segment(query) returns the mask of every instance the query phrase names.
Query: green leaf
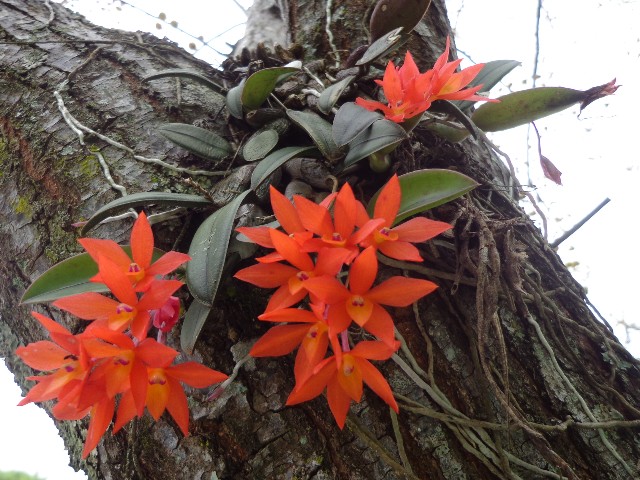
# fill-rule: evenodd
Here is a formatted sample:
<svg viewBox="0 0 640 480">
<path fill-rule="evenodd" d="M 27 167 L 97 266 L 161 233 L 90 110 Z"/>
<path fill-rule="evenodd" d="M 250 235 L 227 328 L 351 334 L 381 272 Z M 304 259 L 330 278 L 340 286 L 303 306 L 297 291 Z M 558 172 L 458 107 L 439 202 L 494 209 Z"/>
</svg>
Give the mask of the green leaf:
<svg viewBox="0 0 640 480">
<path fill-rule="evenodd" d="M 412 172 L 399 177 L 402 194 L 401 205 L 395 220 L 394 225 L 411 216 L 441 205 L 461 196 L 478 186 L 477 182 L 463 174 L 454 171 L 443 169 L 425 169 Z M 380 192 L 379 190 L 371 200 L 366 209 L 373 216 L 374 206 Z"/>
<path fill-rule="evenodd" d="M 376 40 L 391 30 L 398 27 L 403 27 L 405 33 L 410 33 L 420 21 L 426 12 L 431 2 L 430 0 L 379 0 L 376 5 L 371 16 L 369 29 L 372 40 Z"/>
<path fill-rule="evenodd" d="M 275 88 L 277 84 L 285 75 L 288 76 L 301 70 L 295 67 L 273 67 L 264 69 L 254 73 L 247 79 L 241 94 L 241 102 L 244 107 L 249 110 L 254 110 L 261 106 Z"/>
<path fill-rule="evenodd" d="M 195 298 L 187 310 L 181 329 L 181 349 L 188 354 L 192 354 L 198 337 L 211 312 L 211 307 L 198 301 Z"/>
<path fill-rule="evenodd" d="M 321 112 L 328 115 L 345 90 L 352 82 L 356 77 L 355 75 L 351 75 L 328 87 L 323 91 L 318 100 L 318 107 Z"/>
<path fill-rule="evenodd" d="M 292 146 L 280 149 L 273 152 L 261 161 L 256 167 L 252 174 L 251 183 L 251 189 L 255 190 L 278 168 L 291 159 L 299 156 L 303 153 L 313 149 L 311 146 L 299 147 Z"/>
<path fill-rule="evenodd" d="M 175 144 L 202 158 L 209 160 L 218 160 L 227 156 L 233 151 L 228 141 L 213 132 L 202 128 L 187 124 L 175 123 L 170 123 L 160 127 L 159 132 L 168 139 Z"/>
<path fill-rule="evenodd" d="M 175 193 L 171 192 L 142 192 L 124 196 L 113 201 L 104 206 L 95 213 L 86 223 L 81 230 L 81 234 L 84 235 L 102 220 L 125 209 L 153 204 L 186 207 L 195 207 L 210 206 L 211 202 L 207 199 L 196 195 Z"/>
<path fill-rule="evenodd" d="M 90 278 L 98 273 L 97 265 L 88 253 L 81 253 L 63 261 L 51 267 L 36 279 L 25 292 L 20 303 L 28 304 L 48 302 L 72 295 L 87 292 L 109 292 L 108 288 L 103 283 L 90 282 Z M 152 261 L 155 261 L 165 253 L 161 250 L 154 248 Z M 131 246 L 122 246 L 123 250 L 131 257 Z"/>
<path fill-rule="evenodd" d="M 287 115 L 294 123 L 307 132 L 324 157 L 329 160 L 336 160 L 343 155 L 333 140 L 331 124 L 315 113 L 310 111 L 299 111 L 290 109 L 286 111 Z"/>
<path fill-rule="evenodd" d="M 244 160 L 250 162 L 262 159 L 276 146 L 279 140 L 279 136 L 277 130 L 268 129 L 256 133 L 247 141 L 243 148 L 242 153 Z"/>
<path fill-rule="evenodd" d="M 335 142 L 340 148 L 353 140 L 375 122 L 384 118 L 381 114 L 370 111 L 352 102 L 347 102 L 341 106 L 335 116 L 332 129 L 332 133 Z"/>
<path fill-rule="evenodd" d="M 173 77 L 187 78 L 208 87 L 213 90 L 219 93 L 224 93 L 226 89 L 208 78 L 198 73 L 189 70 L 179 69 L 169 69 L 148 75 L 143 78 L 144 82 L 162 78 Z"/>
<path fill-rule="evenodd" d="M 516 127 L 561 111 L 585 99 L 585 92 L 562 87 L 541 87 L 512 93 L 499 98 L 500 103 L 486 103 L 481 106 L 472 114 L 471 119 L 482 131 L 498 131 Z"/>
<path fill-rule="evenodd" d="M 475 86 L 482 85 L 482 91 L 487 92 L 493 88 L 498 83 L 509 73 L 516 67 L 521 65 L 521 62 L 510 60 L 496 60 L 487 62 L 474 79 L 469 84 L 466 88 Z M 463 111 L 468 109 L 478 102 L 470 101 L 452 101 Z"/>
<path fill-rule="evenodd" d="M 404 129 L 396 123 L 388 120 L 383 119 L 375 122 L 349 144 L 349 151 L 344 161 L 344 167 L 347 167 L 374 153 L 387 148 L 392 148 L 408 137 Z"/>
<path fill-rule="evenodd" d="M 401 26 L 380 37 L 371 45 L 368 48 L 360 59 L 356 63 L 356 65 L 364 65 L 370 63 L 388 53 L 398 48 L 407 41 L 411 37 L 405 33 L 399 33 L 403 30 Z"/>
<path fill-rule="evenodd" d="M 209 216 L 200 226 L 194 235 L 188 252 L 192 259 L 187 265 L 186 272 L 186 281 L 192 295 L 200 302 L 208 306 L 212 306 L 217 292 L 225 262 L 229 241 L 233 230 L 233 226 L 236 213 L 243 200 L 252 191 L 246 190 L 232 201 Z"/>
<path fill-rule="evenodd" d="M 238 85 L 229 90 L 226 99 L 227 107 L 231 115 L 236 118 L 241 119 L 243 118 L 242 96 L 245 83 L 246 83 L 246 79 L 243 79 Z"/>
</svg>

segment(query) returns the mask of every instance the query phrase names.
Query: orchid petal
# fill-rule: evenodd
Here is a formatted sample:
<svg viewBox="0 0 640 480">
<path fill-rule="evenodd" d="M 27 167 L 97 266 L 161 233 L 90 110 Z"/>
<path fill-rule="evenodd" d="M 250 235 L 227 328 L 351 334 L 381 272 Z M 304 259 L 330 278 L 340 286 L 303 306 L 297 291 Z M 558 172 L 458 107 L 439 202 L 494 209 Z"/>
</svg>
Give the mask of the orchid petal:
<svg viewBox="0 0 640 480">
<path fill-rule="evenodd" d="M 399 408 L 393 396 L 392 390 L 383 375 L 369 362 L 365 359 L 356 357 L 357 364 L 361 371 L 364 382 L 383 400 L 397 413 L 399 412 Z"/>
<path fill-rule="evenodd" d="M 221 382 L 227 379 L 227 375 L 207 367 L 199 363 L 191 361 L 175 365 L 166 370 L 167 375 L 191 386 L 195 388 L 205 388 L 213 384 Z"/>
<path fill-rule="evenodd" d="M 255 264 L 240 270 L 234 276 L 235 278 L 252 284 L 262 288 L 273 288 L 278 287 L 286 283 L 290 278 L 298 273 L 298 269 L 278 263 L 267 263 L 263 264 Z"/>
<path fill-rule="evenodd" d="M 301 325 L 288 325 L 274 326 L 263 335 L 254 345 L 250 351 L 250 355 L 254 357 L 277 356 L 286 355 L 290 353 L 297 347 L 298 347 L 310 329 L 309 325 L 303 324 Z"/>
<path fill-rule="evenodd" d="M 368 292 L 367 298 L 373 302 L 396 307 L 404 307 L 409 305 L 416 301 L 420 298 L 434 291 L 437 287 L 435 283 L 425 280 L 396 276 L 388 279 Z"/>
<path fill-rule="evenodd" d="M 132 254 L 134 262 L 144 269 L 146 269 L 150 266 L 153 254 L 154 240 L 150 224 L 144 212 L 140 212 L 136 221 L 132 229 L 130 242 L 131 244 Z"/>
<path fill-rule="evenodd" d="M 377 275 L 378 269 L 378 261 L 376 255 L 375 248 L 371 247 L 368 247 L 357 257 L 351 266 L 349 273 L 349 285 L 351 293 L 358 295 L 363 295 L 371 289 Z"/>
<path fill-rule="evenodd" d="M 166 407 L 166 408 L 177 424 L 185 437 L 189 435 L 189 415 L 188 402 L 184 391 L 178 382 L 168 377 L 169 392 Z"/>
</svg>

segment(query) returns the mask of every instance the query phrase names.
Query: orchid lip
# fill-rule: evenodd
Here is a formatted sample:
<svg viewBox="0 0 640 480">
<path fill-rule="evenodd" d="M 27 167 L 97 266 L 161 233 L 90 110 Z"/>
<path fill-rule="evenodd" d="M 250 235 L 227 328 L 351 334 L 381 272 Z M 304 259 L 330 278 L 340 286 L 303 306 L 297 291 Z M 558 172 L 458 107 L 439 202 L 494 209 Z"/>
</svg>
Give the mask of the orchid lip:
<svg viewBox="0 0 640 480">
<path fill-rule="evenodd" d="M 117 314 L 128 313 L 132 313 L 134 310 L 134 308 L 127 304 L 121 303 L 116 308 L 116 312 Z"/>
</svg>

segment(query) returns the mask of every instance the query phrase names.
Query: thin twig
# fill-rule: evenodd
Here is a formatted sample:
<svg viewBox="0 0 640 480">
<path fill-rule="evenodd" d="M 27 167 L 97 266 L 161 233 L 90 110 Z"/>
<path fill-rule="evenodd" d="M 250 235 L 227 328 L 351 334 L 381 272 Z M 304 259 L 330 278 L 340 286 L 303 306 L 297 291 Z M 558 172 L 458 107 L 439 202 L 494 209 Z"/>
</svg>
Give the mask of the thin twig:
<svg viewBox="0 0 640 480">
<path fill-rule="evenodd" d="M 606 198 L 588 214 L 571 228 L 558 238 L 549 244 L 552 248 L 556 248 L 563 242 L 572 235 L 579 229 L 597 213 L 607 204 L 610 202 L 610 198 Z"/>
</svg>

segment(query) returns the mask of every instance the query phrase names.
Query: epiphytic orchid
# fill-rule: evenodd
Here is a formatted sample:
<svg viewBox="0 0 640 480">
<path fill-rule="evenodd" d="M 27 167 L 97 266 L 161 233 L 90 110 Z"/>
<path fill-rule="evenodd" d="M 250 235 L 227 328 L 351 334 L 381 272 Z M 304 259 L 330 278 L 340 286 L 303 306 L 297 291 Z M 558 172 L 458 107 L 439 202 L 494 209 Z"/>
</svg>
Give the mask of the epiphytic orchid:
<svg viewBox="0 0 640 480">
<path fill-rule="evenodd" d="M 242 269 L 235 274 L 236 278 L 264 288 L 270 288 L 279 287 L 272 296 L 267 306 L 266 311 L 288 307 L 302 300 L 308 294 L 304 283 L 310 278 L 326 275 L 333 277 L 338 274 L 349 253 L 347 249 L 335 249 L 323 248 L 319 253 L 315 263 L 309 254 L 300 251 L 300 245 L 296 240 L 277 230 L 270 229 L 271 242 L 279 256 L 289 262 L 292 266 L 272 262 L 273 256 L 270 255 L 266 262 L 262 259 L 258 259 L 261 263 Z"/>
<path fill-rule="evenodd" d="M 33 316 L 48 330 L 53 341 L 41 341 L 17 348 L 16 353 L 27 365 L 36 370 L 54 372 L 47 375 L 30 377 L 28 379 L 38 382 L 21 401 L 19 405 L 49 400 L 57 398 L 63 393 L 67 393 L 75 386 L 80 386 L 86 379 L 90 371 L 91 365 L 80 338 L 71 334 L 68 330 L 54 321 L 36 312 L 32 312 Z"/>
<path fill-rule="evenodd" d="M 108 258 L 120 268 L 127 276 L 137 291 L 145 291 L 156 277 L 168 274 L 184 263 L 191 259 L 188 255 L 173 251 L 167 252 L 156 261 L 152 263 L 154 244 L 153 234 L 148 219 L 142 211 L 133 226 L 130 239 L 132 259 L 115 241 L 89 238 L 82 238 L 77 240 L 98 265 L 101 256 Z M 90 280 L 97 282 L 104 282 L 101 271 Z"/>
<path fill-rule="evenodd" d="M 324 360 L 315 367 L 313 373 L 304 383 L 297 385 L 288 398 L 286 405 L 293 405 L 313 399 L 322 393 L 326 386 L 328 402 L 332 413 L 339 427 L 343 429 L 351 401 L 360 402 L 362 395 L 364 382 L 393 409 L 398 412 L 398 406 L 389 385 L 380 372 L 371 364 L 368 360 L 387 360 L 400 347 L 398 342 L 393 347 L 383 342 L 371 341 L 359 342 L 351 351 L 343 352 L 341 356 L 334 355 Z"/>
<path fill-rule="evenodd" d="M 388 344 L 392 344 L 394 340 L 393 321 L 388 313 L 381 305 L 400 307 L 407 306 L 436 289 L 438 285 L 426 280 L 402 277 L 398 276 L 392 277 L 374 287 L 373 286 L 379 268 L 374 247 L 368 247 L 356 259 L 350 269 L 348 279 L 348 288 L 335 278 L 321 278 L 309 279 L 306 284 L 307 289 L 330 306 L 329 313 L 330 322 L 347 326 L 352 319 L 356 323 Z"/>
<path fill-rule="evenodd" d="M 272 322 L 287 322 L 287 324 L 273 327 L 255 343 L 250 352 L 253 357 L 277 356 L 286 355 L 299 346 L 294 369 L 294 374 L 297 384 L 304 382 L 311 374 L 313 369 L 324 357 L 328 349 L 330 328 L 326 320 L 324 313 L 326 309 L 324 305 L 311 304 L 311 311 L 293 308 L 281 309 L 262 314 L 258 318 L 263 321 Z"/>
<path fill-rule="evenodd" d="M 453 227 L 445 222 L 431 220 L 423 217 L 416 217 L 392 228 L 400 206 L 401 198 L 401 188 L 397 175 L 393 175 L 383 188 L 378 197 L 375 205 L 373 217 L 384 219 L 384 223 L 379 227 L 368 237 L 359 244 L 364 247 L 372 246 L 388 257 L 399 260 L 421 262 L 423 261 L 418 250 L 412 243 L 426 241 Z"/>
<path fill-rule="evenodd" d="M 149 310 L 160 309 L 174 292 L 181 286 L 182 282 L 175 280 L 155 280 L 141 298 L 137 297 L 135 290 L 127 276 L 118 265 L 102 255 L 99 261 L 99 267 L 101 274 L 101 279 L 109 288 L 113 294 L 119 300 L 114 300 L 97 293 L 89 292 L 62 298 L 54 302 L 53 305 L 67 311 L 84 320 L 96 320 L 89 328 L 93 326 L 106 326 L 112 330 L 123 331 L 130 327 L 133 336 L 140 340 L 145 338 L 150 325 L 150 317 Z"/>
<path fill-rule="evenodd" d="M 462 60 L 448 61 L 450 41 L 448 36 L 444 53 L 437 60 L 433 69 L 421 74 L 411 54 L 407 51 L 402 67 L 395 67 L 394 63 L 390 61 L 386 69 L 382 80 L 375 80 L 383 89 L 387 104 L 381 102 L 359 98 L 355 99 L 357 104 L 370 111 L 381 110 L 389 120 L 400 123 L 418 115 L 430 108 L 432 102 L 439 99 L 454 100 L 495 101 L 475 94 L 483 87 L 480 85 L 464 89 L 476 76 L 485 64 L 478 64 L 458 72 L 454 73 Z"/>
<path fill-rule="evenodd" d="M 155 351 L 159 348 L 169 348 L 149 338 L 142 343 L 147 342 L 146 348 L 137 352 L 146 364 L 146 395 L 144 404 L 153 418 L 157 421 L 165 410 L 172 416 L 185 436 L 188 436 L 189 414 L 187 399 L 181 383 L 185 383 L 195 388 L 204 388 L 227 379 L 227 375 L 195 362 L 187 362 L 175 365 L 168 365 L 172 362 L 157 358 Z M 133 394 L 129 391 L 122 396 L 114 428 L 114 433 L 136 416 L 140 416 L 141 412 Z M 174 351 L 174 357 L 178 355 L 178 351 Z"/>
<path fill-rule="evenodd" d="M 308 240 L 303 247 L 305 251 L 313 252 L 325 247 L 345 249 L 350 253 L 344 262 L 349 265 L 360 252 L 357 244 L 369 235 L 377 227 L 381 224 L 382 220 L 376 219 L 368 221 L 355 231 L 359 211 L 364 210 L 362 204 L 357 201 L 349 184 L 345 183 L 336 196 L 333 206 L 333 220 L 328 207 L 317 204 L 301 196 L 295 196 L 294 201 L 302 223 L 306 229 L 320 237 Z"/>
</svg>

